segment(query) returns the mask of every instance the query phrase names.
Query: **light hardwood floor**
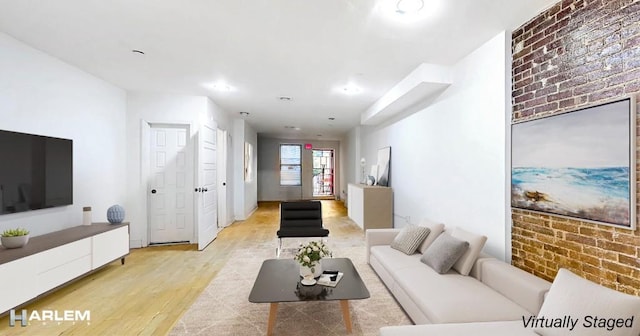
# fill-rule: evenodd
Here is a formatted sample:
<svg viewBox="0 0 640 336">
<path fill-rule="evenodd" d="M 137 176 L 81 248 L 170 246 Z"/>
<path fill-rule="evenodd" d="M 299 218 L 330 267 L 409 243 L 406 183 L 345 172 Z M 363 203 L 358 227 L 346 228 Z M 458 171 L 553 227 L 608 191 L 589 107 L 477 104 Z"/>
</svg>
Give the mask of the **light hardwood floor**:
<svg viewBox="0 0 640 336">
<path fill-rule="evenodd" d="M 231 252 L 259 242 L 273 242 L 275 256 L 276 234 L 279 224 L 278 202 L 261 202 L 257 211 L 245 221 L 236 222 L 219 233 L 217 239 L 201 252 L 196 250 L 196 245 L 180 245 L 132 249 L 123 267 L 119 261 L 111 263 L 101 270 L 64 287 L 24 307 L 29 312 L 36 310 L 90 310 L 91 323 L 50 322 L 45 325 L 37 321 L 26 327 L 9 327 L 8 315 L 0 319 L 0 335 L 166 335 L 173 326 L 225 264 Z M 332 225 L 330 220 L 325 220 L 325 226 L 330 229 L 332 238 L 364 234 L 356 225 Z M 346 209 L 340 201 L 323 201 L 323 218 L 346 217 Z"/>
</svg>

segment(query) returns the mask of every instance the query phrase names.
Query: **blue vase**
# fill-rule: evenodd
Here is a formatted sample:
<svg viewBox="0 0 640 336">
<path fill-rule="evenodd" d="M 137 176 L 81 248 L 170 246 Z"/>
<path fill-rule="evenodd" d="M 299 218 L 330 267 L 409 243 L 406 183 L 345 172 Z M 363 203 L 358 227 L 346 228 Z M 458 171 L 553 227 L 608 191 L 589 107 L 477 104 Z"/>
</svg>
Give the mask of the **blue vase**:
<svg viewBox="0 0 640 336">
<path fill-rule="evenodd" d="M 107 218 L 110 223 L 114 224 L 121 223 L 124 219 L 125 215 L 125 211 L 123 207 L 119 205 L 112 205 L 107 211 Z"/>
</svg>

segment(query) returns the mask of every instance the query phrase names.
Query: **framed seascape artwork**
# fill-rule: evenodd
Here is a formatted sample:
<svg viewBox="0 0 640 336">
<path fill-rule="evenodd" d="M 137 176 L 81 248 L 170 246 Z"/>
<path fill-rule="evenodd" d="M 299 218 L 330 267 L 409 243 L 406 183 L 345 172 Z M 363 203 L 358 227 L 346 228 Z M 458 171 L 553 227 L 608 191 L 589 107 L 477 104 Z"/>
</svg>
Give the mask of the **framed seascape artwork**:
<svg viewBox="0 0 640 336">
<path fill-rule="evenodd" d="M 635 192 L 636 177 L 635 136 L 636 119 L 635 98 L 630 97 L 553 116 L 512 124 L 511 206 L 517 208 L 541 212 L 630 229 L 636 229 Z"/>
</svg>

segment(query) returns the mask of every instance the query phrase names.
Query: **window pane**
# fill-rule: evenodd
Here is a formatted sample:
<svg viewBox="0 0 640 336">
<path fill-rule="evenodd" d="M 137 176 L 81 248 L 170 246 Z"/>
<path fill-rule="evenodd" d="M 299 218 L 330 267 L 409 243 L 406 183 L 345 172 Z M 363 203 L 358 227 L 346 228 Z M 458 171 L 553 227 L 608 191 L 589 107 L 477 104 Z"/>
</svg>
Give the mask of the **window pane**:
<svg viewBox="0 0 640 336">
<path fill-rule="evenodd" d="M 297 186 L 301 185 L 301 166 L 290 166 L 282 165 L 280 174 L 281 176 L 281 180 L 280 184 L 290 186 Z"/>
<path fill-rule="evenodd" d="M 280 164 L 301 164 L 301 145 L 281 145 L 280 156 L 281 160 Z"/>
</svg>

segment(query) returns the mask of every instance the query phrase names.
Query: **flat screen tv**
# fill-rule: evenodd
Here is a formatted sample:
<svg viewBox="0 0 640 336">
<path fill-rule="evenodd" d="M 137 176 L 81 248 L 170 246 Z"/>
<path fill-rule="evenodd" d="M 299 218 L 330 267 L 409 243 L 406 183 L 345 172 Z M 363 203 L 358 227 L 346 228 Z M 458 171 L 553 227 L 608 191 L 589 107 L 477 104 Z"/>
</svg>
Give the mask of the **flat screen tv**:
<svg viewBox="0 0 640 336">
<path fill-rule="evenodd" d="M 8 214 L 33 210 L 69 205 L 73 203 L 73 144 L 72 140 L 0 130 L 0 214 Z"/>
</svg>

